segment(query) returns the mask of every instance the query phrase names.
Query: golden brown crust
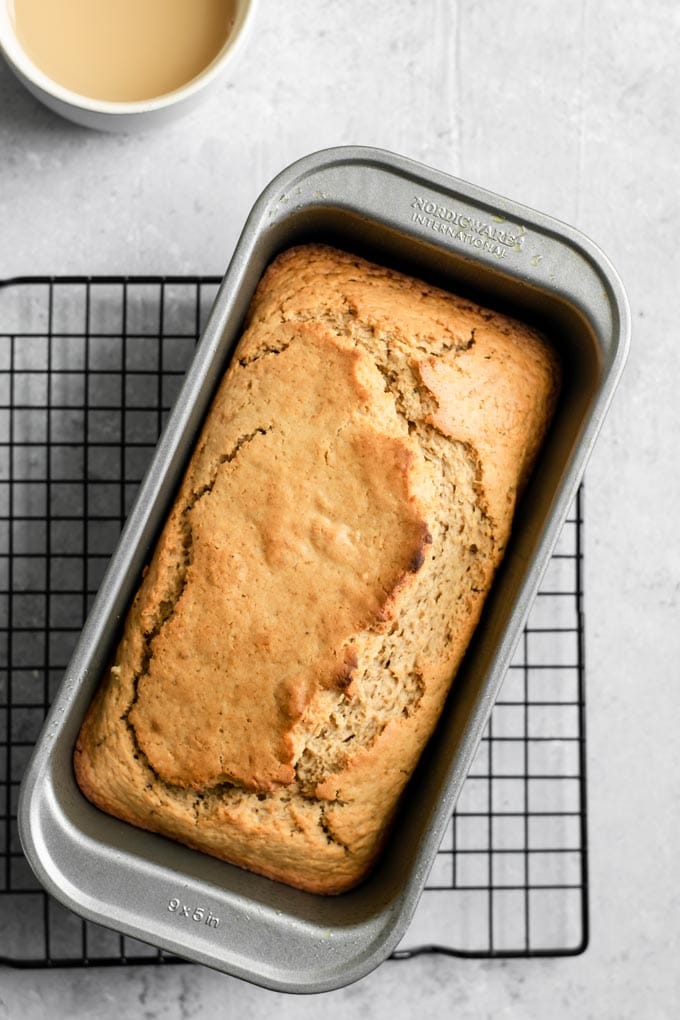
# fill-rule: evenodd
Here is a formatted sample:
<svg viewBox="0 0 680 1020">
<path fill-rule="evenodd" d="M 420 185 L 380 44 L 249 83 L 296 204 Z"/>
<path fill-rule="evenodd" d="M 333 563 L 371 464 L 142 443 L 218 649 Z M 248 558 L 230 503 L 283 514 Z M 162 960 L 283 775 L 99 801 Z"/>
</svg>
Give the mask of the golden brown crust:
<svg viewBox="0 0 680 1020">
<path fill-rule="evenodd" d="M 112 814 L 253 870 L 315 892 L 338 893 L 362 880 L 384 842 L 397 802 L 440 713 L 448 688 L 470 638 L 509 533 L 517 493 L 532 466 L 554 404 L 558 376 L 555 356 L 535 331 L 419 282 L 321 245 L 285 251 L 267 270 L 252 303 L 246 330 L 214 401 L 168 521 L 126 621 L 116 659 L 83 724 L 74 757 L 77 780 L 88 798 Z"/>
</svg>

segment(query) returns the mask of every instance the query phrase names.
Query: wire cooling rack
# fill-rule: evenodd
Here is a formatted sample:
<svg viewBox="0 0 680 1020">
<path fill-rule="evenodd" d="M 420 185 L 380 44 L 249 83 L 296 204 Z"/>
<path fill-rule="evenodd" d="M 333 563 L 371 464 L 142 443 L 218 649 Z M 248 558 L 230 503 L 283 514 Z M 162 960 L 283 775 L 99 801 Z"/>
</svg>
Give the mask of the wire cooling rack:
<svg viewBox="0 0 680 1020">
<path fill-rule="evenodd" d="M 217 278 L 24 278 L 0 284 L 0 961 L 28 967 L 168 962 L 171 958 L 147 945 L 80 919 L 41 891 L 21 852 L 16 825 L 17 789 L 46 710 L 57 687 L 215 295 Z M 580 493 L 556 550 L 412 924 L 395 957 L 430 951 L 480 957 L 574 954 L 584 950 L 588 937 L 582 598 L 582 497 Z"/>
</svg>

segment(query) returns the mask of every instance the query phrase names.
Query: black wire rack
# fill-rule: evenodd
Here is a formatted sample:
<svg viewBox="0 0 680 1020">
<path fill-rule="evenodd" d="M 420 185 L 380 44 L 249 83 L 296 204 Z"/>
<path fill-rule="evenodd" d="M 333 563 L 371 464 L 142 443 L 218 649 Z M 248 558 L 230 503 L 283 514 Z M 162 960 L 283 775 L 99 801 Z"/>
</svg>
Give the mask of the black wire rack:
<svg viewBox="0 0 680 1020">
<path fill-rule="evenodd" d="M 0 284 L 0 962 L 35 967 L 170 962 L 164 953 L 77 917 L 42 891 L 21 853 L 16 822 L 18 787 L 49 703 L 56 690 L 165 419 L 176 395 L 220 281 L 210 277 L 19 278 Z M 584 951 L 588 938 L 582 575 L 582 496 L 580 492 L 563 532 L 411 926 L 394 957 L 434 951 L 476 957 L 570 955 Z"/>
</svg>

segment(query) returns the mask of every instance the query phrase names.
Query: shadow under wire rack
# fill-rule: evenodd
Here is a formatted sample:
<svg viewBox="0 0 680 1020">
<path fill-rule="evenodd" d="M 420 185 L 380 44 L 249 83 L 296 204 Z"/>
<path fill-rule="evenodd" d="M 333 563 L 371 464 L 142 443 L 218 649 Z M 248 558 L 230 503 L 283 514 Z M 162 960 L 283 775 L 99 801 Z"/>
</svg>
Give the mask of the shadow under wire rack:
<svg viewBox="0 0 680 1020">
<path fill-rule="evenodd" d="M 22 855 L 16 825 L 18 787 L 42 721 L 62 675 L 216 294 L 219 279 L 210 277 L 17 278 L 0 284 L 0 962 L 35 967 L 176 962 L 174 957 L 77 917 L 42 891 Z M 588 944 L 588 923 L 582 584 L 583 495 L 581 491 L 566 523 L 410 928 L 394 956 L 402 959 L 425 951 L 480 957 L 576 954 Z"/>
</svg>

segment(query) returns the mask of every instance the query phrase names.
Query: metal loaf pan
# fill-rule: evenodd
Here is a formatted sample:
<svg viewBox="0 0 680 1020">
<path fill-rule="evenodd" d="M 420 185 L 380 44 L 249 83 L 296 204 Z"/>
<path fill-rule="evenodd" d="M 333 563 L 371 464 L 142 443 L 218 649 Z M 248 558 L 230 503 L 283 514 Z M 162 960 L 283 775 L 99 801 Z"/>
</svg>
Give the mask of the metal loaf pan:
<svg viewBox="0 0 680 1020">
<path fill-rule="evenodd" d="M 604 255 L 582 234 L 544 215 L 397 156 L 373 149 L 343 148 L 313 154 L 288 168 L 268 186 L 249 216 L 174 411 L 166 427 L 43 730 L 23 782 L 19 811 L 20 834 L 29 862 L 48 891 L 80 915 L 190 959 L 280 991 L 317 992 L 339 987 L 365 975 L 395 949 L 411 918 L 548 560 L 568 511 L 625 360 L 629 335 L 629 312 L 621 283 Z M 235 346 L 251 296 L 265 267 L 281 249 L 308 240 L 329 242 L 403 270 L 539 325 L 562 353 L 565 379 L 556 417 L 535 472 L 518 509 L 513 536 L 478 629 L 435 734 L 406 793 L 390 842 L 373 876 L 354 891 L 330 898 L 303 893 L 132 827 L 95 810 L 80 793 L 72 773 L 71 754 L 81 722 L 116 643 L 119 627 L 168 511 L 211 397 Z"/>
</svg>

